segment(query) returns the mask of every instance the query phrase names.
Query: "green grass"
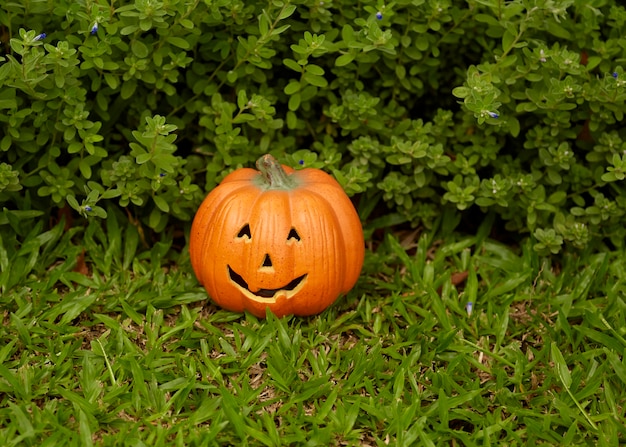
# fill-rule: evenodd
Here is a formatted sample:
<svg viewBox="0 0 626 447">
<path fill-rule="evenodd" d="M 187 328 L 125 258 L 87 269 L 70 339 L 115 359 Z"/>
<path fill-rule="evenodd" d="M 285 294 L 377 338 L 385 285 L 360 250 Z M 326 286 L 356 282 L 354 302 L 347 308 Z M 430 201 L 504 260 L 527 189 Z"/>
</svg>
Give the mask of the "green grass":
<svg viewBox="0 0 626 447">
<path fill-rule="evenodd" d="M 0 320 L 0 446 L 63 446 L 368 445 L 615 445 L 626 442 L 626 304 L 626 265 L 623 252 L 567 255 L 558 262 L 537 257 L 529 242 L 515 249 L 489 239 L 489 221 L 480 227 L 476 235 L 464 236 L 449 231 L 454 225 L 446 219 L 430 231 L 386 236 L 368 251 L 362 277 L 355 290 L 317 317 L 260 320 L 250 315 L 238 315 L 214 308 L 194 279 L 183 243 L 174 244 L 172 234 L 146 248 L 137 227 L 112 211 L 103 228 L 96 222 L 64 230 L 62 222 L 49 230 L 11 214 L 0 227 Z M 84 249 L 89 275 L 73 271 Z M 467 272 L 466 280 L 453 286 L 451 279 L 458 272 Z M 470 315 L 465 307 L 468 301 L 475 303 Z"/>
</svg>

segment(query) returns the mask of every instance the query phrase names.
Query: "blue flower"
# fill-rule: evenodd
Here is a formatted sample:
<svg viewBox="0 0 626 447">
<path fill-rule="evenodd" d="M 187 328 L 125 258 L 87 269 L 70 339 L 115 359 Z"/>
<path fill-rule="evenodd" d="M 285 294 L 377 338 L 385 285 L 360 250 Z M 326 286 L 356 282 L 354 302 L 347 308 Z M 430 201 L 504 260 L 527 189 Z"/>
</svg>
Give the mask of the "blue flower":
<svg viewBox="0 0 626 447">
<path fill-rule="evenodd" d="M 304 165 L 304 160 L 299 160 L 298 162 L 300 165 Z"/>
<path fill-rule="evenodd" d="M 90 31 L 91 35 L 93 35 L 97 33 L 98 29 L 98 22 L 95 22 Z"/>
<path fill-rule="evenodd" d="M 619 75 L 618 74 L 617 72 L 613 72 L 612 75 L 613 78 L 617 79 Z"/>
<path fill-rule="evenodd" d="M 468 316 L 471 316 L 473 309 L 473 302 L 468 302 L 466 305 L 466 309 Z"/>
<path fill-rule="evenodd" d="M 47 36 L 47 34 L 46 33 L 42 33 L 38 35 L 32 40 L 37 41 L 42 40 L 46 38 Z"/>
<path fill-rule="evenodd" d="M 166 173 L 160 173 L 159 176 L 160 177 L 162 178 L 166 176 Z"/>
<path fill-rule="evenodd" d="M 379 20 L 380 20 L 384 17 L 383 16 L 382 12 L 378 11 L 376 14 L 376 18 Z"/>
<path fill-rule="evenodd" d="M 490 117 L 495 119 L 499 118 L 499 114 L 495 112 L 489 111 L 487 112 Z"/>
<path fill-rule="evenodd" d="M 86 212 L 90 212 L 92 211 L 92 207 L 88 205 L 86 205 L 85 208 L 84 208 Z"/>
</svg>

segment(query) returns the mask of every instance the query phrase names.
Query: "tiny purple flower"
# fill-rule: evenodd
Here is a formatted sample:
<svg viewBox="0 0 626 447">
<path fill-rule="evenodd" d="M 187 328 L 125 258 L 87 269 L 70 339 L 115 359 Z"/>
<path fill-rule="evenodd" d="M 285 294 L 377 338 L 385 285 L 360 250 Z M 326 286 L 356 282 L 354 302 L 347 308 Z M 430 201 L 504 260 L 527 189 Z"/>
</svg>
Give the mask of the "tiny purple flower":
<svg viewBox="0 0 626 447">
<path fill-rule="evenodd" d="M 90 31 L 91 35 L 93 35 L 97 33 L 98 29 L 98 22 L 95 22 Z"/>
<path fill-rule="evenodd" d="M 47 36 L 47 34 L 46 33 L 42 33 L 38 35 L 32 40 L 37 41 L 42 40 L 46 38 Z"/>
<path fill-rule="evenodd" d="M 85 206 L 85 210 L 86 212 L 90 212 L 92 211 L 92 207 L 88 205 Z"/>
<path fill-rule="evenodd" d="M 488 111 L 487 113 L 488 113 L 490 117 L 495 119 L 499 118 L 499 114 L 495 112 Z"/>
<path fill-rule="evenodd" d="M 166 175 L 166 173 L 160 173 L 159 176 L 161 178 L 165 177 Z"/>
<path fill-rule="evenodd" d="M 466 305 L 466 309 L 468 316 L 471 316 L 473 309 L 473 302 L 468 302 Z"/>
<path fill-rule="evenodd" d="M 613 78 L 617 79 L 619 75 L 617 72 L 613 72 L 612 75 Z"/>
<path fill-rule="evenodd" d="M 304 165 L 304 160 L 299 160 L 298 162 L 300 165 Z"/>
<path fill-rule="evenodd" d="M 378 11 L 376 14 L 376 18 L 379 20 L 380 20 L 384 17 L 383 16 L 382 12 Z"/>
</svg>

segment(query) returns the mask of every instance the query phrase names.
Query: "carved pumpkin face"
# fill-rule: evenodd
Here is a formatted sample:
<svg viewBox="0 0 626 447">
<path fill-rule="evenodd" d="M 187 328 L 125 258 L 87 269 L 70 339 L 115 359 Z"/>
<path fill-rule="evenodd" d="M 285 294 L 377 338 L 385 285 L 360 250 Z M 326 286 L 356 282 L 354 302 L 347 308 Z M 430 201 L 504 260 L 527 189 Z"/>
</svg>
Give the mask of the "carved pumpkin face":
<svg viewBox="0 0 626 447">
<path fill-rule="evenodd" d="M 207 197 L 200 207 L 192 225 L 190 244 L 191 262 L 197 277 L 217 304 L 227 309 L 240 312 L 245 310 L 264 318 L 267 307 L 278 316 L 293 314 L 304 316 L 319 313 L 335 301 L 339 295 L 351 289 L 357 281 L 363 263 L 364 245 L 361 223 L 352 204 L 338 183 L 323 171 L 315 169 L 294 170 L 280 164 L 267 154 L 256 163 L 260 171 L 246 168 L 231 173 Z"/>
</svg>

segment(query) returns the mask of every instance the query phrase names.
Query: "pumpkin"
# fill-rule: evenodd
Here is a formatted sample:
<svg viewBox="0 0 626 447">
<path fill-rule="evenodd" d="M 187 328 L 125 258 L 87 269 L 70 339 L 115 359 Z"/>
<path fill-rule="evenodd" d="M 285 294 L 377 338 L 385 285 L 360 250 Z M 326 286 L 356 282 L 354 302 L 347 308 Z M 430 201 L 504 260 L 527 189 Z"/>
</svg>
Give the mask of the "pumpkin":
<svg viewBox="0 0 626 447">
<path fill-rule="evenodd" d="M 290 314 L 305 316 L 317 314 L 327 308 L 342 294 L 350 290 L 358 279 L 364 259 L 364 242 L 361 222 L 350 200 L 336 180 L 320 169 L 308 168 L 297 171 L 280 163 L 269 154 L 260 158 L 256 164 L 258 170 L 243 168 L 233 171 L 207 196 L 196 213 L 192 224 L 189 247 L 192 266 L 197 277 L 215 303 L 228 310 L 239 312 L 248 311 L 258 317 L 265 317 L 267 308 L 278 317 Z"/>
</svg>

